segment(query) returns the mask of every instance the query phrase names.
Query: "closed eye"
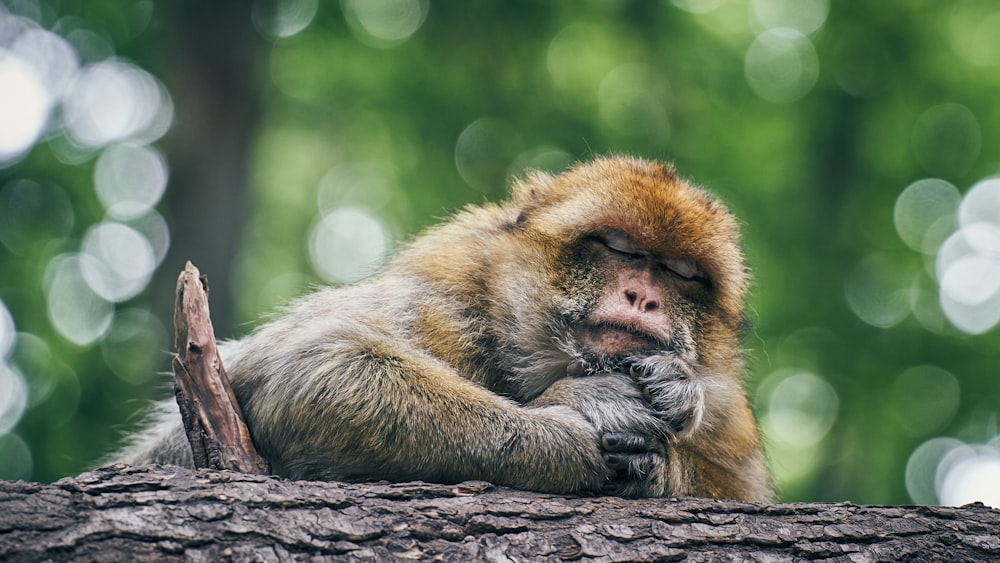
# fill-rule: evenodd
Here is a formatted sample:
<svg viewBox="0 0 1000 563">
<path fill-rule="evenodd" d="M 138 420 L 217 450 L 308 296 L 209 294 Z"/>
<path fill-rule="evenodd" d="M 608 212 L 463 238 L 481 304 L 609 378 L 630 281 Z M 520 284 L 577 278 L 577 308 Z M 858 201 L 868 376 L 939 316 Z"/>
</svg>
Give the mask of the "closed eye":
<svg viewBox="0 0 1000 563">
<path fill-rule="evenodd" d="M 633 240 L 621 231 L 610 231 L 599 237 L 600 242 L 608 248 L 615 252 L 632 256 L 643 256 L 645 255 L 633 241 Z"/>
<path fill-rule="evenodd" d="M 625 254 L 642 254 L 634 242 L 624 233 L 620 231 L 610 231 L 602 237 L 601 242 L 610 249 Z"/>
<path fill-rule="evenodd" d="M 668 259 L 661 261 L 660 265 L 664 269 L 685 280 L 706 283 L 708 281 L 704 273 L 699 266 L 694 260 L 685 258 L 679 259 Z"/>
<path fill-rule="evenodd" d="M 613 253 L 629 258 L 649 258 L 651 254 L 639 246 L 633 239 L 623 232 L 618 230 L 612 230 L 590 237 Z M 656 260 L 657 267 L 661 270 L 669 273 L 677 278 L 687 281 L 700 283 L 704 285 L 709 285 L 709 280 L 696 260 L 689 258 L 666 258 Z"/>
</svg>

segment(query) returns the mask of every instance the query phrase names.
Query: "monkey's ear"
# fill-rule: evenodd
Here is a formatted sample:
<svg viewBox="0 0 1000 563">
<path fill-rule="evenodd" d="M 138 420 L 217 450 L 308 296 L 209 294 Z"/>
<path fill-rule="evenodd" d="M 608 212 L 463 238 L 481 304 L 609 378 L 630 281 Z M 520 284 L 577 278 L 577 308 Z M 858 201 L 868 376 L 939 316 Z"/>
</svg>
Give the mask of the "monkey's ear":
<svg viewBox="0 0 1000 563">
<path fill-rule="evenodd" d="M 528 170 L 523 177 L 515 179 L 511 189 L 512 193 L 512 199 L 516 204 L 524 206 L 536 202 L 542 198 L 555 178 L 555 176 L 548 173 L 537 170 Z"/>
</svg>

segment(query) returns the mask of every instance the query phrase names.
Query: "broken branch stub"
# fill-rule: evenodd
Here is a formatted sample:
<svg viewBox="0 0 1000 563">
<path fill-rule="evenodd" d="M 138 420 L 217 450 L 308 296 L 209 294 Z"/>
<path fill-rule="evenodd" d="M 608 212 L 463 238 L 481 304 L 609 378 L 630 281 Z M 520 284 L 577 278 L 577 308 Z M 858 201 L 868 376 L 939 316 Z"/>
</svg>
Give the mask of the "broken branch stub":
<svg viewBox="0 0 1000 563">
<path fill-rule="evenodd" d="M 257 452 L 230 384 L 219 355 L 209 311 L 207 279 L 188 261 L 178 279 L 174 315 L 176 355 L 172 363 L 175 380 L 175 394 L 192 451 L 195 466 L 199 468 L 224 469 L 254 474 L 266 474 L 270 472 L 268 462 Z"/>
</svg>

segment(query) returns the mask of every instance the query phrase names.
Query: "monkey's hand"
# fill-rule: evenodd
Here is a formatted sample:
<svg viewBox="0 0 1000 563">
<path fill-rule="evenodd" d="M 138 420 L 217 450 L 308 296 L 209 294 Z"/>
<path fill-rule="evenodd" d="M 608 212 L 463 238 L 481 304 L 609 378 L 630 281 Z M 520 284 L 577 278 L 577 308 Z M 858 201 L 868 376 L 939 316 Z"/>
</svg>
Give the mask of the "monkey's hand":
<svg viewBox="0 0 1000 563">
<path fill-rule="evenodd" d="M 698 377 L 695 367 L 675 354 L 659 354 L 651 356 L 627 359 L 621 367 L 641 389 L 643 396 L 659 418 L 668 426 L 670 438 L 682 440 L 694 433 L 702 424 L 705 412 L 705 393 L 704 382 Z"/>
<path fill-rule="evenodd" d="M 602 491 L 606 494 L 627 497 L 652 497 L 665 496 L 668 488 L 664 440 L 670 433 L 668 426 L 650 407 L 643 395 L 640 387 L 625 374 L 616 372 L 580 377 L 568 377 L 556 381 L 539 397 L 532 402 L 532 406 L 565 405 L 579 412 L 595 426 L 600 440 L 601 453 L 607 467 L 606 478 Z"/>
</svg>

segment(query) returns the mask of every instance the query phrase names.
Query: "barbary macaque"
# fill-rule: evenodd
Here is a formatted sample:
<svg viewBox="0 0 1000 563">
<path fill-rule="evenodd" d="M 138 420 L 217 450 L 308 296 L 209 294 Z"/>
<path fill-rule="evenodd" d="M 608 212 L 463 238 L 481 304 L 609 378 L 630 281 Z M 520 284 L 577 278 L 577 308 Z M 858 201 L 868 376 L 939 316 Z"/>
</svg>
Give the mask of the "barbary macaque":
<svg viewBox="0 0 1000 563">
<path fill-rule="evenodd" d="M 282 315 L 240 340 L 221 345 L 221 354 L 256 446 L 278 475 L 300 479 L 458 482 L 473 479 L 542 492 L 612 494 L 630 497 L 695 496 L 766 501 L 774 494 L 742 383 L 744 364 L 741 342 L 748 277 L 735 221 L 720 201 L 678 177 L 670 165 L 623 157 L 604 157 L 555 175 L 535 172 L 515 183 L 509 202 L 470 207 L 414 239 L 378 274 L 352 286 L 322 289 L 295 301 Z M 163 404 L 150 427 L 119 458 L 132 463 L 155 462 L 193 465 L 176 405 Z"/>
</svg>

